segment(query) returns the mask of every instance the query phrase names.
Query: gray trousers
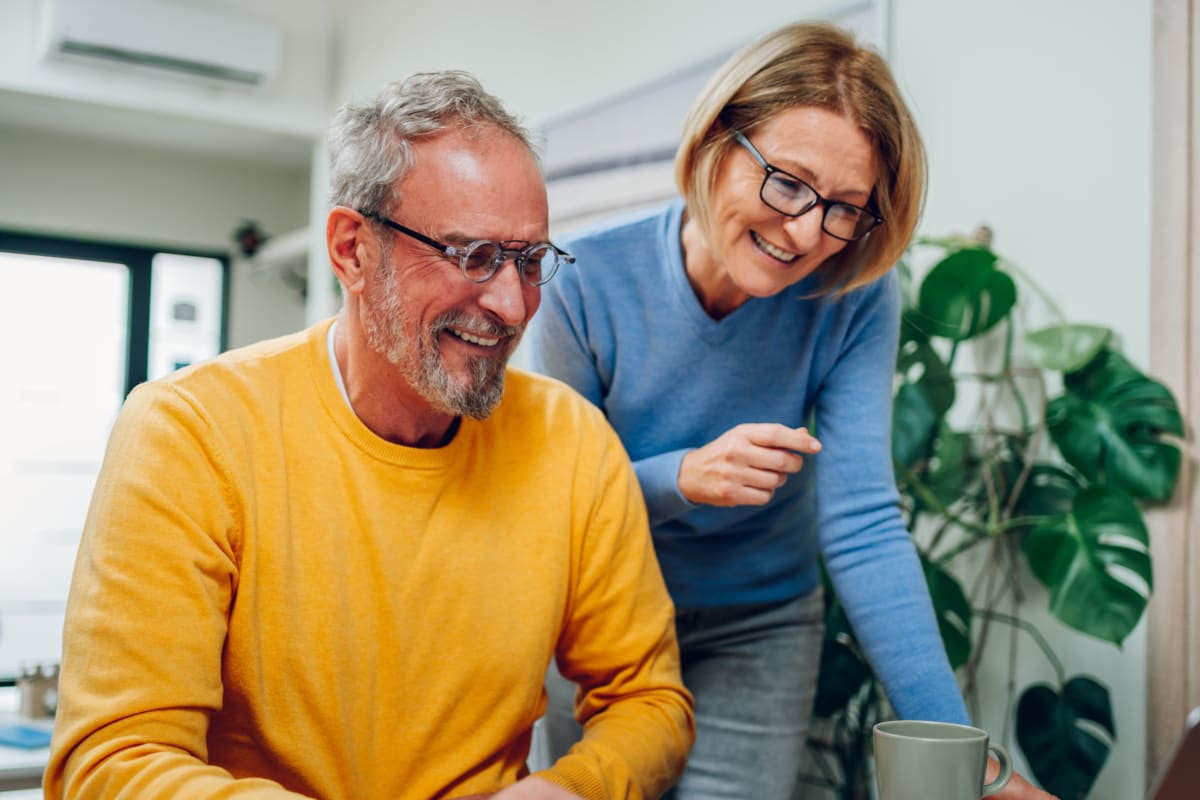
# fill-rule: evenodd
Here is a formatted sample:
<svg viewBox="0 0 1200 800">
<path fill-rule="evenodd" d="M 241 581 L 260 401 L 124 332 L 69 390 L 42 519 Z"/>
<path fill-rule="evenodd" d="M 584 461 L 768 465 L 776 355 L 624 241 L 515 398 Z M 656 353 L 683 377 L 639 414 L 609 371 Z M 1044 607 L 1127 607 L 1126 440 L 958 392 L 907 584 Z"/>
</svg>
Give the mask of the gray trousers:
<svg viewBox="0 0 1200 800">
<path fill-rule="evenodd" d="M 684 683 L 696 698 L 697 739 L 683 777 L 667 797 L 677 800 L 786 800 L 792 796 L 799 777 L 815 694 L 823 631 L 824 600 L 819 589 L 806 596 L 781 604 L 678 611 L 676 622 L 681 651 Z M 534 770 L 547 767 L 579 739 L 582 731 L 573 716 L 574 687 L 552 667 L 545 681 L 550 703 L 546 713 L 536 726 L 529 767 Z"/>
</svg>

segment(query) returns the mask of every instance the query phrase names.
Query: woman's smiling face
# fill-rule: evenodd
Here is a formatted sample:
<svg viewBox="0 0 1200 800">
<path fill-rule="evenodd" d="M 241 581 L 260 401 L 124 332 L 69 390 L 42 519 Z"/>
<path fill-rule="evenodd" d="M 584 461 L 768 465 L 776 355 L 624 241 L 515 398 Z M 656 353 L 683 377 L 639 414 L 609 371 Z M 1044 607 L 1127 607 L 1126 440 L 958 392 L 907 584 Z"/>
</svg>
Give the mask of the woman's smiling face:
<svg viewBox="0 0 1200 800">
<path fill-rule="evenodd" d="M 735 144 L 726 154 L 718 169 L 709 200 L 711 227 L 701 248 L 690 245 L 685 231 L 688 275 L 704 306 L 716 316 L 723 316 L 751 297 L 767 297 L 777 293 L 805 278 L 848 244 L 822 231 L 823 207 L 819 204 L 800 217 L 788 217 L 770 208 L 759 197 L 765 171 L 747 149 Z M 857 123 L 828 109 L 805 106 L 783 111 L 746 134 L 769 164 L 807 181 L 824 198 L 860 206 L 868 205 L 877 175 L 877 161 L 872 143 Z"/>
</svg>

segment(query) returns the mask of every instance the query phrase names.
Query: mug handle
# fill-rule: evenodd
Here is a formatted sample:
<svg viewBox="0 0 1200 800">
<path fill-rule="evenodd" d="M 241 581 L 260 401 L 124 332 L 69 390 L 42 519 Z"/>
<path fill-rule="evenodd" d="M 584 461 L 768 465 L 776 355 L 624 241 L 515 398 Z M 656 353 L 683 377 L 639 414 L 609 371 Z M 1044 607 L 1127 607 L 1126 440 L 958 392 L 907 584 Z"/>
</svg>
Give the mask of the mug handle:
<svg viewBox="0 0 1200 800">
<path fill-rule="evenodd" d="M 997 744 L 989 744 L 988 750 L 993 754 L 999 765 L 999 772 L 994 780 L 984 786 L 982 794 L 986 797 L 999 791 L 1005 787 L 1011 778 L 1012 770 L 1009 756 L 1004 748 Z"/>
</svg>

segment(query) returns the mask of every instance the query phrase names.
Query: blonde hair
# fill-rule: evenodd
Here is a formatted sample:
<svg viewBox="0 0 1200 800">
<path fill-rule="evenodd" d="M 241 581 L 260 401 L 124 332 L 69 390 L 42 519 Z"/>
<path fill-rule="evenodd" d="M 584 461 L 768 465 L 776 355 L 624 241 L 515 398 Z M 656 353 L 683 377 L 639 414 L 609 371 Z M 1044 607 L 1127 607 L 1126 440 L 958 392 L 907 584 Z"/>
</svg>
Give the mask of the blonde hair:
<svg viewBox="0 0 1200 800">
<path fill-rule="evenodd" d="M 739 50 L 717 70 L 687 115 L 675 163 L 676 184 L 704 236 L 711 237 L 709 201 L 720 165 L 734 145 L 733 131 L 749 134 L 777 114 L 796 107 L 819 107 L 841 114 L 858 124 L 874 146 L 879 172 L 871 200 L 885 222 L 863 239 L 851 242 L 819 268 L 826 278 L 823 291 L 845 292 L 881 277 L 899 259 L 911 239 L 922 211 L 926 184 L 926 158 L 920 135 L 887 64 L 875 50 L 858 44 L 849 33 L 831 24 L 806 22 L 783 27 Z"/>
</svg>

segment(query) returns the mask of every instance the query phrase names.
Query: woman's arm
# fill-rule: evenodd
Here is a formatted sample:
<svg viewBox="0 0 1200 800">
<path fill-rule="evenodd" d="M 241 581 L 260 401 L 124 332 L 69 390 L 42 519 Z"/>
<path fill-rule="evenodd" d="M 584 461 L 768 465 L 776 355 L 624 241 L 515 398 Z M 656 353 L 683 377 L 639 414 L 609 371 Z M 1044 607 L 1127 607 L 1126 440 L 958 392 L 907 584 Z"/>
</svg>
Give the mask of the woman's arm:
<svg viewBox="0 0 1200 800">
<path fill-rule="evenodd" d="M 835 365 L 823 379 L 817 400 L 816 430 L 824 446 L 816 467 L 821 545 L 826 566 L 860 643 L 900 717 L 968 723 L 966 708 L 946 656 L 915 547 L 900 514 L 891 457 L 892 382 L 898 337 L 899 295 L 895 273 L 891 273 L 842 302 L 858 302 Z"/>
</svg>

